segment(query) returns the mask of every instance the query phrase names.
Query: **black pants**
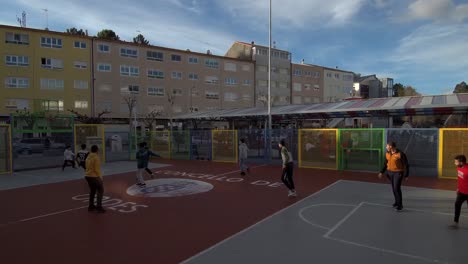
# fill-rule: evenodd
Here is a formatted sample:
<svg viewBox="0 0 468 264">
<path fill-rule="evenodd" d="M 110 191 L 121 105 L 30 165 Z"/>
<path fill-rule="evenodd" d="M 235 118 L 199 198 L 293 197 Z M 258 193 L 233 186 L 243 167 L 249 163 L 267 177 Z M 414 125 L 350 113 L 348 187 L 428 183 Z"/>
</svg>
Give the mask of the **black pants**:
<svg viewBox="0 0 468 264">
<path fill-rule="evenodd" d="M 84 161 L 80 161 L 78 165 L 79 166 L 83 168 L 85 171 L 86 169 L 86 162 Z"/>
<path fill-rule="evenodd" d="M 89 202 L 89 207 L 91 208 L 95 207 L 100 208 L 102 207 L 102 202 L 104 190 L 103 183 L 102 179 L 99 177 L 85 177 L 90 189 Z M 97 201 L 95 206 L 94 202 L 96 194 L 97 192 Z"/>
<path fill-rule="evenodd" d="M 75 162 L 72 160 L 64 160 L 63 167 L 62 165 L 62 169 L 63 171 L 65 167 L 69 164 L 71 164 L 72 167 L 75 168 Z"/>
<path fill-rule="evenodd" d="M 402 185 L 403 176 L 402 172 L 393 172 L 389 171 L 387 172 L 389 180 L 391 181 L 393 193 L 394 194 L 395 204 L 397 208 L 403 208 L 402 195 L 401 185 Z"/>
<path fill-rule="evenodd" d="M 282 176 L 281 179 L 285 186 L 290 190 L 294 190 L 295 188 L 293 180 L 293 163 L 291 162 L 286 164 L 286 168 L 283 168 L 282 172 Z"/>
<path fill-rule="evenodd" d="M 467 201 L 468 203 L 468 194 L 464 194 L 459 192 L 457 192 L 457 196 L 455 204 L 455 215 L 454 220 L 457 224 L 459 221 L 460 214 L 461 212 L 461 208 L 464 202 Z"/>
</svg>

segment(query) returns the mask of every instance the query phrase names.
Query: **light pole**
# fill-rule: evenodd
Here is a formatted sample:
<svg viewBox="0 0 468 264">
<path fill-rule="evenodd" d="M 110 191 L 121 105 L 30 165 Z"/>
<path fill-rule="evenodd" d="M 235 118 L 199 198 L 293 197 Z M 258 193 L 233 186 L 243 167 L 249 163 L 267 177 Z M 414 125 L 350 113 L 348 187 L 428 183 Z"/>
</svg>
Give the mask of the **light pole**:
<svg viewBox="0 0 468 264">
<path fill-rule="evenodd" d="M 272 126 L 271 105 L 271 57 L 272 31 L 272 0 L 270 0 L 269 3 L 269 42 L 268 63 L 268 100 L 267 98 L 268 106 L 268 142 L 269 158 L 271 159 L 271 147 Z"/>
</svg>

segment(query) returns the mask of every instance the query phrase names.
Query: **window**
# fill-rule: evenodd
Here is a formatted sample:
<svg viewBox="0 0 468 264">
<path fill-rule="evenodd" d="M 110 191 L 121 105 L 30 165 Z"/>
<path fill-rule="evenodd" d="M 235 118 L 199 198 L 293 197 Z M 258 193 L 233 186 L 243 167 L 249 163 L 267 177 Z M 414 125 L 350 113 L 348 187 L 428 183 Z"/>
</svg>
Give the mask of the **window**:
<svg viewBox="0 0 468 264">
<path fill-rule="evenodd" d="M 238 81 L 237 83 L 237 79 L 233 78 L 226 78 L 225 80 L 225 84 L 228 85 L 237 85 Z"/>
<path fill-rule="evenodd" d="M 251 101 L 252 97 L 250 94 L 243 94 L 242 99 L 245 101 Z"/>
<path fill-rule="evenodd" d="M 267 66 L 258 65 L 257 67 L 257 71 L 260 72 L 267 72 Z"/>
<path fill-rule="evenodd" d="M 198 64 L 199 63 L 199 59 L 196 57 L 189 57 L 189 64 Z"/>
<path fill-rule="evenodd" d="M 279 56 L 280 58 L 280 52 L 278 51 L 272 51 L 272 57 L 278 58 Z"/>
<path fill-rule="evenodd" d="M 87 62 L 75 61 L 74 64 L 74 68 L 81 69 L 87 69 Z"/>
<path fill-rule="evenodd" d="M 124 57 L 137 58 L 138 56 L 138 51 L 136 49 L 128 48 L 120 48 L 120 56 Z"/>
<path fill-rule="evenodd" d="M 327 73 L 326 75 L 328 78 L 332 78 L 332 74 L 331 73 Z"/>
<path fill-rule="evenodd" d="M 103 72 L 111 72 L 111 64 L 103 63 L 99 63 L 98 66 L 98 71 Z"/>
<path fill-rule="evenodd" d="M 178 96 L 182 96 L 183 94 L 183 93 L 182 89 L 173 89 L 173 95 Z"/>
<path fill-rule="evenodd" d="M 74 88 L 77 89 L 86 89 L 90 88 L 88 86 L 88 81 L 78 80 L 74 80 Z"/>
<path fill-rule="evenodd" d="M 189 73 L 189 80 L 199 80 L 199 78 L 198 74 L 194 73 Z"/>
<path fill-rule="evenodd" d="M 205 77 L 205 82 L 209 84 L 218 84 L 219 80 L 218 77 L 214 76 L 209 76 Z"/>
<path fill-rule="evenodd" d="M 29 66 L 29 57 L 27 56 L 22 56 L 6 55 L 5 57 L 5 61 L 6 65 L 13 66 Z"/>
<path fill-rule="evenodd" d="M 304 89 L 306 90 L 310 90 L 311 88 L 311 84 L 304 84 Z"/>
<path fill-rule="evenodd" d="M 97 109 L 99 112 L 104 111 L 112 111 L 112 102 L 106 101 L 100 101 L 97 105 Z"/>
<path fill-rule="evenodd" d="M 86 49 L 87 45 L 86 42 L 75 41 L 74 44 L 74 48 Z"/>
<path fill-rule="evenodd" d="M 237 101 L 239 97 L 238 94 L 234 93 L 225 93 L 224 96 L 224 100 L 227 101 L 233 102 Z"/>
<path fill-rule="evenodd" d="M 242 65 L 242 71 L 250 71 L 250 65 Z"/>
<path fill-rule="evenodd" d="M 272 73 L 278 73 L 278 68 L 274 66 L 272 66 L 271 69 Z"/>
<path fill-rule="evenodd" d="M 78 109 L 87 109 L 88 107 L 88 101 L 75 101 L 75 108 Z"/>
<path fill-rule="evenodd" d="M 48 58 L 41 58 L 41 66 L 42 68 L 55 69 L 63 69 L 63 60 Z"/>
<path fill-rule="evenodd" d="M 340 79 L 340 75 L 336 73 L 335 72 L 334 76 L 336 79 Z"/>
<path fill-rule="evenodd" d="M 314 90 L 317 91 L 320 89 L 320 86 L 316 84 L 315 86 L 314 84 Z"/>
<path fill-rule="evenodd" d="M 314 78 L 320 78 L 320 72 L 314 72 L 313 75 Z"/>
<path fill-rule="evenodd" d="M 171 60 L 176 62 L 180 62 L 182 60 L 180 55 L 172 54 L 171 56 Z"/>
<path fill-rule="evenodd" d="M 137 85 L 129 85 L 126 87 L 121 88 L 121 93 L 126 94 L 130 93 L 131 94 L 139 94 L 139 86 Z"/>
<path fill-rule="evenodd" d="M 252 85 L 251 84 L 251 80 L 244 80 L 243 85 L 248 86 Z"/>
<path fill-rule="evenodd" d="M 259 86 L 266 87 L 268 86 L 268 81 L 264 80 L 258 80 L 257 82 Z"/>
<path fill-rule="evenodd" d="M 149 78 L 151 78 L 164 79 L 164 72 L 163 72 L 159 70 L 149 69 L 147 72 L 148 79 Z"/>
<path fill-rule="evenodd" d="M 295 69 L 294 71 L 294 75 L 297 76 L 302 76 L 302 70 L 300 69 Z"/>
<path fill-rule="evenodd" d="M 302 84 L 300 83 L 294 83 L 293 86 L 293 90 L 297 92 L 301 92 L 302 90 Z"/>
<path fill-rule="evenodd" d="M 164 96 L 165 94 L 165 90 L 164 88 L 150 87 L 148 89 L 148 96 Z"/>
<path fill-rule="evenodd" d="M 132 76 L 136 77 L 139 76 L 139 67 L 130 66 L 122 65 L 121 66 L 121 75 L 124 76 Z"/>
<path fill-rule="evenodd" d="M 290 75 L 289 74 L 289 69 L 287 68 L 280 68 L 280 74 Z"/>
<path fill-rule="evenodd" d="M 172 73 L 172 79 L 178 79 L 178 80 L 182 79 L 182 72 L 178 72 L 174 71 Z"/>
<path fill-rule="evenodd" d="M 283 52 L 282 52 L 280 56 L 281 59 L 289 60 L 290 58 L 289 53 Z"/>
<path fill-rule="evenodd" d="M 301 104 L 302 102 L 302 97 L 300 96 L 294 96 L 293 99 L 293 104 Z"/>
<path fill-rule="evenodd" d="M 98 51 L 102 53 L 110 53 L 110 46 L 105 44 L 98 44 Z"/>
<path fill-rule="evenodd" d="M 45 37 L 41 37 L 41 47 L 52 48 L 62 48 L 62 39 L 58 38 Z"/>
<path fill-rule="evenodd" d="M 237 65 L 235 63 L 231 63 L 227 62 L 225 64 L 225 71 L 229 71 L 236 72 L 237 70 Z"/>
<path fill-rule="evenodd" d="M 160 62 L 164 61 L 164 54 L 162 52 L 148 51 L 147 52 L 147 60 L 162 61 Z"/>
<path fill-rule="evenodd" d="M 64 88 L 64 80 L 55 79 L 51 79 L 41 78 L 40 83 L 41 81 L 41 89 L 46 90 L 63 90 Z"/>
<path fill-rule="evenodd" d="M 29 78 L 8 77 L 7 77 L 5 80 L 5 86 L 8 88 L 29 88 Z"/>
<path fill-rule="evenodd" d="M 267 56 L 268 55 L 268 51 L 267 49 L 257 48 L 256 49 L 256 54 L 259 55 Z"/>
<path fill-rule="evenodd" d="M 304 75 L 309 78 L 312 76 L 312 72 L 308 71 L 306 71 L 305 70 Z"/>
<path fill-rule="evenodd" d="M 42 102 L 42 107 L 44 110 L 55 111 L 63 111 L 64 109 L 64 101 L 62 100 L 45 100 L 43 101 Z"/>
<path fill-rule="evenodd" d="M 10 32 L 6 32 L 5 39 L 5 43 L 19 44 L 22 45 L 29 45 L 29 35 L 27 34 L 19 34 Z"/>
<path fill-rule="evenodd" d="M 25 99 L 5 99 L 5 108 L 10 109 L 29 109 L 29 100 Z"/>
<path fill-rule="evenodd" d="M 342 80 L 345 81 L 352 81 L 353 79 L 353 75 L 343 75 Z"/>
<path fill-rule="evenodd" d="M 206 99 L 219 99 L 219 93 L 217 92 L 206 92 Z"/>
<path fill-rule="evenodd" d="M 287 82 L 280 82 L 279 86 L 281 90 L 282 89 L 288 89 L 288 85 L 289 86 Z"/>
<path fill-rule="evenodd" d="M 213 68 L 215 69 L 219 68 L 219 62 L 217 60 L 211 59 L 206 59 L 205 62 L 205 66 L 209 68 Z"/>
</svg>

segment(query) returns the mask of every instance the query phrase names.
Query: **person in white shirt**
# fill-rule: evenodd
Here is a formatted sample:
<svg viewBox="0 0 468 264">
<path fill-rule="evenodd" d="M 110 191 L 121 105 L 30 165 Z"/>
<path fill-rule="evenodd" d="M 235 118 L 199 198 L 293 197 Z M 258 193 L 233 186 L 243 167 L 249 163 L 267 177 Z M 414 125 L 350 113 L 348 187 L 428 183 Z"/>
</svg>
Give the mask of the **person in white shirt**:
<svg viewBox="0 0 468 264">
<path fill-rule="evenodd" d="M 250 173 L 250 169 L 248 165 L 247 166 L 248 152 L 249 150 L 247 144 L 245 143 L 245 139 L 240 139 L 241 143 L 239 146 L 239 163 L 241 174 L 241 176 L 245 176 L 246 172 Z"/>
<path fill-rule="evenodd" d="M 70 146 L 67 146 L 64 152 L 64 162 L 62 167 L 62 171 L 63 171 L 65 167 L 69 164 L 75 169 L 75 164 L 74 159 L 75 161 L 75 155 L 72 151 Z"/>
</svg>

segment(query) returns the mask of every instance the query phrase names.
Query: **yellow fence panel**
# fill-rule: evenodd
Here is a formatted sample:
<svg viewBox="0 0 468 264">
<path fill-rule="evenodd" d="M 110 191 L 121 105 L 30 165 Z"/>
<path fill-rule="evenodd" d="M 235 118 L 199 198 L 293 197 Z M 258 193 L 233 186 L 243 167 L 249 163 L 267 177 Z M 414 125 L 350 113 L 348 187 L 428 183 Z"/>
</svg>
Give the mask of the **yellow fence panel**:
<svg viewBox="0 0 468 264">
<path fill-rule="evenodd" d="M 461 154 L 468 155 L 468 129 L 464 128 L 456 128 L 452 129 L 440 129 L 439 132 L 439 173 L 438 173 L 440 178 L 450 178 L 457 179 L 457 171 L 454 165 L 454 157 Z"/>
<path fill-rule="evenodd" d="M 238 137 L 237 130 L 212 130 L 212 160 L 219 162 L 229 162 L 236 163 L 238 160 Z"/>
<path fill-rule="evenodd" d="M 338 129 L 300 129 L 298 137 L 299 145 L 299 167 L 308 168 L 331 169 L 338 170 L 338 154 L 337 150 L 338 134 Z"/>
</svg>

